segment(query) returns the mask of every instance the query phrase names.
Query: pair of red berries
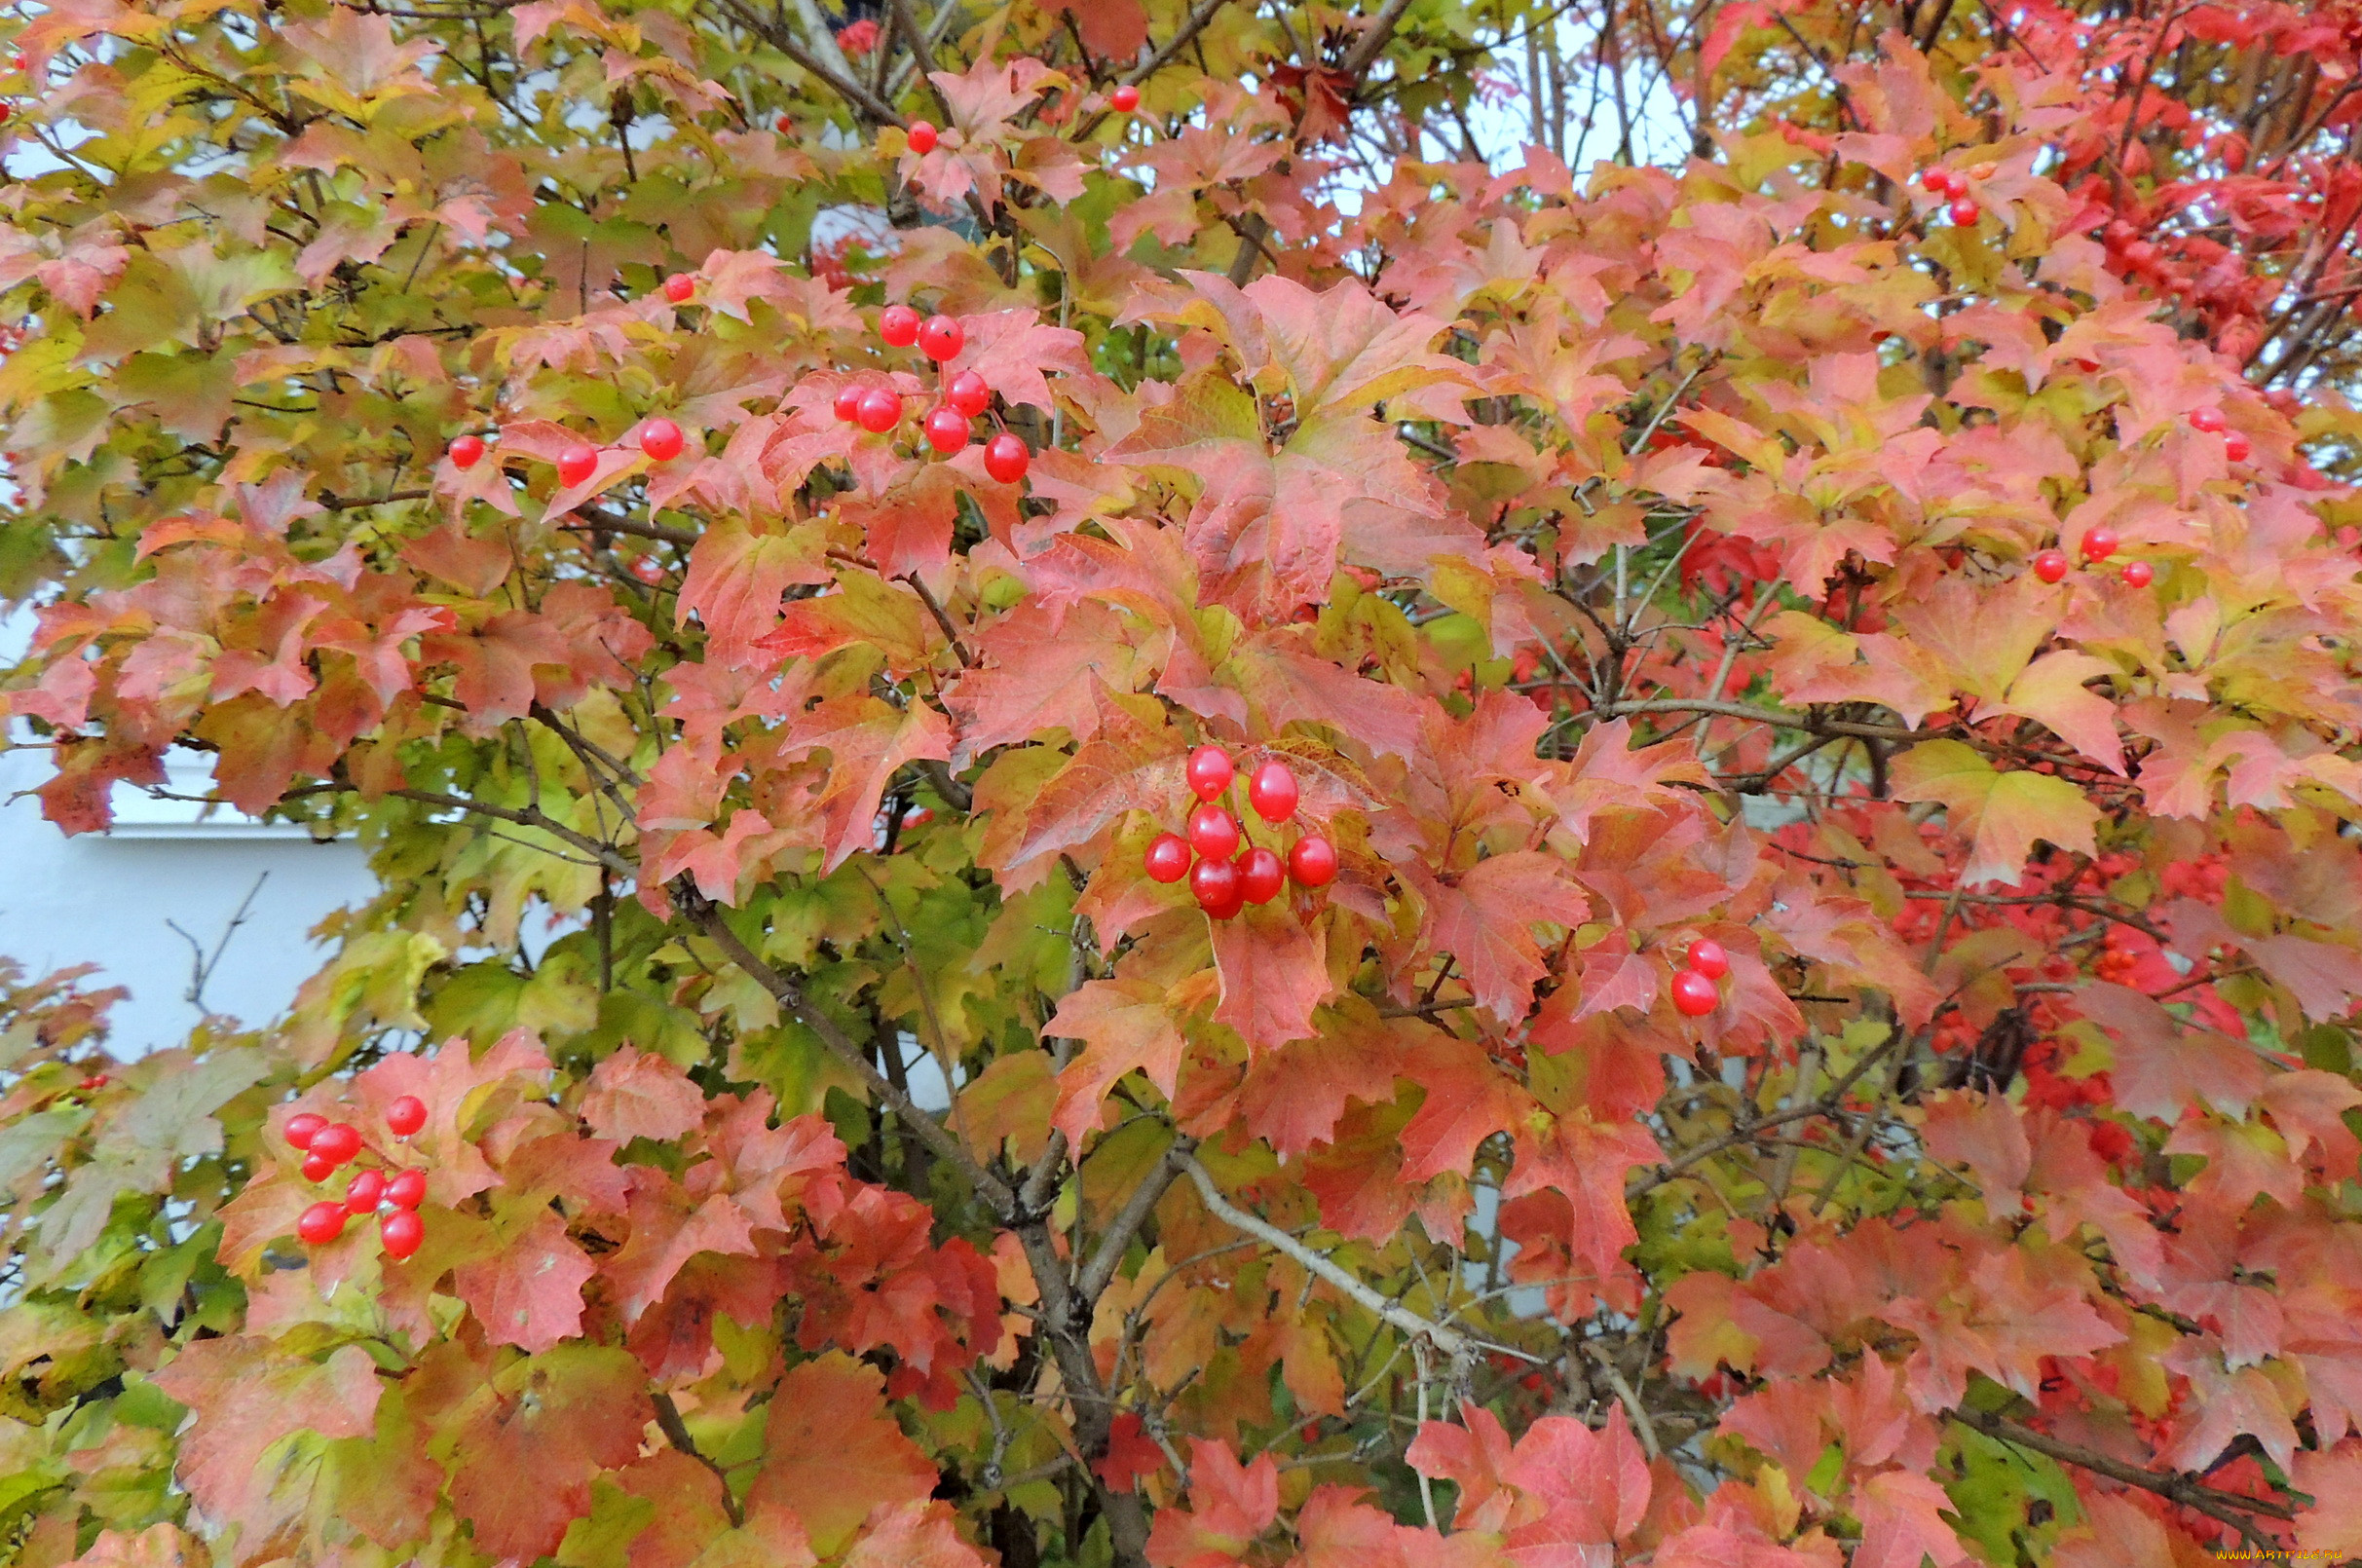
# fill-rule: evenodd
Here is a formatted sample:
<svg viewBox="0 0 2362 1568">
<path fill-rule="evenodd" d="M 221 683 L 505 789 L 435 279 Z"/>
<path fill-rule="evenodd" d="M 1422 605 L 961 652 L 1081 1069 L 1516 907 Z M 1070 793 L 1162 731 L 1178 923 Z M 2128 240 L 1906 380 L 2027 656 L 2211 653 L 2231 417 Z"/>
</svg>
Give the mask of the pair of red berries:
<svg viewBox="0 0 2362 1568">
<path fill-rule="evenodd" d="M 909 347 L 916 344 L 928 358 L 939 363 L 957 356 L 965 345 L 964 328 L 956 318 L 941 313 L 922 319 L 916 309 L 906 304 L 885 307 L 880 317 L 879 332 L 883 341 L 894 347 Z"/>
<path fill-rule="evenodd" d="M 1149 877 L 1167 885 L 1186 877 L 1200 906 L 1213 919 L 1232 918 L 1246 903 L 1265 904 L 1278 895 L 1289 876 L 1305 888 L 1317 888 L 1333 880 L 1338 863 L 1334 846 L 1318 833 L 1299 836 L 1284 864 L 1276 851 L 1263 846 L 1244 845 L 1241 824 L 1218 803 L 1237 775 L 1234 762 L 1220 746 L 1199 746 L 1188 759 L 1185 775 L 1200 803 L 1189 813 L 1186 838 L 1168 831 L 1149 842 L 1144 859 Z M 1257 765 L 1248 782 L 1248 803 L 1264 821 L 1277 826 L 1294 816 L 1301 790 L 1291 768 L 1274 759 Z"/>
<path fill-rule="evenodd" d="M 2246 437 L 2236 433 L 2228 433 L 2228 420 L 2220 409 L 2208 407 L 2193 411 L 2188 417 L 2192 428 L 2203 433 L 2225 434 L 2224 449 L 2226 460 L 2235 464 L 2247 461 L 2252 449 Z"/>
<path fill-rule="evenodd" d="M 1705 1017 L 1721 1004 L 1717 982 L 1729 972 L 1728 953 L 1721 944 L 1709 938 L 1698 938 L 1686 950 L 1681 967 L 1674 972 L 1671 985 L 1671 997 L 1676 1010 L 1687 1018 Z"/>
</svg>

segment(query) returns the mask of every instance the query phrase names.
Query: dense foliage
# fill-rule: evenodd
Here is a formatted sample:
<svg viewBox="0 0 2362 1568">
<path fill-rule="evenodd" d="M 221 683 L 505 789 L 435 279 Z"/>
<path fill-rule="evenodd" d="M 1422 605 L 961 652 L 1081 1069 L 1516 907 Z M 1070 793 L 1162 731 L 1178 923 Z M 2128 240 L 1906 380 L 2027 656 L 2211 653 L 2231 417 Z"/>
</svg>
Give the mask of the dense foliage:
<svg viewBox="0 0 2362 1568">
<path fill-rule="evenodd" d="M 0 217 L 8 465 L 0 592 L 39 617 L 3 698 L 61 829 L 88 832 L 177 744 L 212 753 L 221 800 L 366 843 L 383 890 L 325 928 L 334 953 L 282 1021 L 108 1046 L 100 980 L 0 973 L 0 1539 L 10 1562 L 684 1565 L 1855 1568 L 2199 1563 L 2210 1549 L 2362 1554 L 2362 709 L 2354 316 L 2362 8 L 2314 5 L 1444 0 L 906 0 L 825 13 L 818 0 L 50 0 L 15 16 Z M 1252 845 L 1326 838 L 1338 865 L 1246 906 L 1148 875 L 1205 744 L 1301 787 L 1283 827 L 1237 805 Z"/>
</svg>

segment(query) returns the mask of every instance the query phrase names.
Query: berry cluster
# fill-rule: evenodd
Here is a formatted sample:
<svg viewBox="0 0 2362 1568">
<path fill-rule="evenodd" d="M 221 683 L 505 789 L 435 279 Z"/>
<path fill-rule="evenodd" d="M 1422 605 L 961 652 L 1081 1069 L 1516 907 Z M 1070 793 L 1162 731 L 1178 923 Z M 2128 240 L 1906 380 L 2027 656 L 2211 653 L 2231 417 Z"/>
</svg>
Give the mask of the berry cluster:
<svg viewBox="0 0 2362 1568">
<path fill-rule="evenodd" d="M 1954 225 L 1962 227 L 1974 226 L 1981 216 L 1981 208 L 1969 195 L 1969 180 L 1957 172 L 1943 168 L 1930 168 L 1919 176 L 1922 188 L 1931 195 L 1948 202 L 1947 214 Z M 1996 170 L 1992 164 L 1980 164 L 1970 170 L 1970 175 L 1978 179 L 1990 178 Z"/>
<path fill-rule="evenodd" d="M 2251 445 L 2244 435 L 2229 431 L 2227 418 L 2219 408 L 2207 407 L 2193 411 L 2188 417 L 2191 428 L 2203 433 L 2224 435 L 2224 454 L 2228 462 L 2237 464 L 2246 462 L 2251 454 Z"/>
<path fill-rule="evenodd" d="M 1335 877 L 1339 857 L 1330 840 L 1315 832 L 1298 835 L 1284 863 L 1272 848 L 1245 843 L 1242 825 L 1219 801 L 1237 777 L 1234 762 L 1223 748 L 1207 744 L 1189 754 L 1185 777 L 1200 803 L 1189 813 L 1186 838 L 1167 831 L 1152 840 L 1145 851 L 1145 871 L 1153 880 L 1170 884 L 1186 877 L 1200 906 L 1212 919 L 1226 919 L 1237 915 L 1246 903 L 1265 904 L 1278 895 L 1287 877 L 1308 889 L 1326 885 Z M 1270 759 L 1256 767 L 1247 784 L 1248 804 L 1268 824 L 1280 826 L 1294 816 L 1300 794 L 1298 781 L 1286 764 Z"/>
<path fill-rule="evenodd" d="M 983 377 L 972 369 L 958 373 L 943 388 L 943 399 L 925 415 L 921 429 L 929 445 L 946 457 L 966 449 L 972 437 L 972 421 L 989 410 L 993 393 Z M 898 304 L 885 308 L 879 320 L 879 335 L 891 347 L 917 346 L 937 366 L 958 355 L 965 347 L 964 328 L 956 318 L 941 314 L 922 319 L 913 307 Z M 835 394 L 834 416 L 873 433 L 884 433 L 898 427 L 904 418 L 904 396 L 889 386 L 849 382 Z M 1005 429 L 993 436 L 986 446 L 985 468 L 996 482 L 1013 484 L 1024 477 L 1030 466 L 1030 451 L 1022 437 Z"/>
<path fill-rule="evenodd" d="M 1709 938 L 1697 938 L 1686 948 L 1681 966 L 1675 970 L 1671 985 L 1671 997 L 1676 1010 L 1686 1017 L 1697 1018 L 1711 1013 L 1721 1003 L 1717 982 L 1729 972 L 1728 953 L 1721 944 Z"/>
<path fill-rule="evenodd" d="M 407 1168 L 391 1174 L 367 1167 L 351 1176 L 344 1198 L 312 1204 L 297 1219 L 297 1234 L 308 1246 L 324 1246 L 340 1238 L 348 1219 L 381 1212 L 380 1236 L 386 1253 L 397 1260 L 409 1258 L 424 1242 L 424 1222 L 417 1212 L 427 1192 L 424 1172 Z M 290 1116 L 283 1131 L 287 1143 L 306 1154 L 301 1170 L 306 1179 L 320 1183 L 360 1155 L 364 1146 L 361 1132 L 350 1123 L 332 1122 L 312 1111 Z M 397 1139 L 405 1139 L 420 1131 L 427 1119 L 427 1107 L 416 1096 L 402 1096 L 386 1109 L 385 1124 Z"/>
<path fill-rule="evenodd" d="M 2098 526 L 2086 532 L 2080 545 L 2086 565 L 2096 565 L 2114 555 L 2121 545 L 2120 538 L 2113 528 Z M 2045 548 L 2032 557 L 2031 568 L 2038 580 L 2053 584 L 2063 580 L 2071 566 L 2066 552 L 2056 548 Z M 2148 561 L 2134 560 L 2121 568 L 2121 581 L 2134 588 L 2146 588 L 2155 580 L 2155 569 Z"/>
</svg>

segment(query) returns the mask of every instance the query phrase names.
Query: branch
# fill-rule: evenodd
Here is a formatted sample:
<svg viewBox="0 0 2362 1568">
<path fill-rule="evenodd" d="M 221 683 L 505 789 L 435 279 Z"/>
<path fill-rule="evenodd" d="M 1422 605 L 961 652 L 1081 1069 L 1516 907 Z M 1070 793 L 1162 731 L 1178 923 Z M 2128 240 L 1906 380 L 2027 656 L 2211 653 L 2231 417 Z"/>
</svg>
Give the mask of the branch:
<svg viewBox="0 0 2362 1568">
<path fill-rule="evenodd" d="M 1076 1291 L 1086 1301 L 1095 1303 L 1111 1281 L 1130 1245 L 1173 1182 L 1192 1161 L 1195 1140 L 1179 1135 L 1155 1168 L 1144 1178 L 1112 1220 L 1099 1247 L 1077 1280 Z"/>
<path fill-rule="evenodd" d="M 903 126 L 905 122 L 888 104 L 847 74 L 834 69 L 795 40 L 790 32 L 737 0 L 717 0 L 721 10 L 745 30 L 754 33 L 837 93 L 844 100 L 877 123 Z M 828 52 L 843 59 L 825 26 L 820 27 Z M 808 0 L 805 0 L 804 10 L 810 12 Z"/>
<path fill-rule="evenodd" d="M 1611 702 L 1594 709 L 1601 717 L 1613 718 L 1638 714 L 1699 714 L 1739 719 L 1797 731 L 1913 742 L 1930 738 L 1928 734 L 1896 726 L 1863 724 L 1850 721 L 1822 720 L 1730 701 L 1682 698 L 1656 698 Z"/>
<path fill-rule="evenodd" d="M 1470 1339 L 1449 1325 L 1432 1322 L 1395 1302 L 1323 1253 L 1314 1251 L 1278 1227 L 1230 1204 L 1202 1165 L 1190 1154 L 1183 1159 L 1183 1169 L 1193 1181 L 1209 1211 L 1227 1224 L 1286 1255 L 1330 1284 L 1376 1317 L 1414 1339 L 1424 1339 L 1457 1362 L 1471 1359 L 1475 1348 Z"/>
<path fill-rule="evenodd" d="M 719 1482 L 722 1505 L 733 1527 L 743 1526 L 744 1520 L 741 1507 L 731 1492 L 727 1474 L 717 1462 L 700 1451 L 688 1432 L 676 1405 L 667 1392 L 653 1391 L 653 1401 L 658 1426 L 675 1448 L 706 1468 Z"/>
<path fill-rule="evenodd" d="M 2294 1519 L 2294 1511 L 2285 1505 L 2210 1488 L 2182 1474 L 2161 1475 L 2083 1446 L 2054 1438 L 2006 1418 L 1963 1407 L 1949 1412 L 1952 1418 L 1987 1436 L 2109 1477 L 2193 1509 L 2233 1528 L 2253 1545 L 2268 1547 L 2273 1545 L 2256 1530 L 2251 1515 L 2262 1515 L 2285 1521 Z"/>
<path fill-rule="evenodd" d="M 1347 76 L 1358 80 L 1388 44 L 1400 19 L 1409 7 L 1410 0 L 1389 0 L 1388 4 L 1371 21 L 1341 63 L 1341 69 Z"/>
<path fill-rule="evenodd" d="M 754 953 L 729 926 L 717 906 L 685 880 L 671 885 L 675 902 L 729 959 L 765 989 L 788 1013 L 815 1034 L 828 1051 L 854 1073 L 936 1157 L 959 1172 L 1004 1220 L 1015 1213 L 1016 1197 L 1007 1184 L 978 1162 L 964 1143 L 887 1080 L 871 1062 L 868 1055 L 834 1021 L 808 1003 L 799 984 Z"/>
</svg>

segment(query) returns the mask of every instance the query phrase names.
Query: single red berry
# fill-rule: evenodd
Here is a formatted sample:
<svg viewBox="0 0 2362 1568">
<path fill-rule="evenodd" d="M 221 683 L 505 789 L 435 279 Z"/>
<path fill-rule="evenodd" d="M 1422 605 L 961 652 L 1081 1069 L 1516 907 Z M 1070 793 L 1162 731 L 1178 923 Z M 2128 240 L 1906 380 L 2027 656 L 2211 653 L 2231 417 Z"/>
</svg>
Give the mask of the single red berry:
<svg viewBox="0 0 2362 1568">
<path fill-rule="evenodd" d="M 2226 436 L 2224 448 L 2226 459 L 2232 464 L 2243 463 L 2249 458 L 2251 451 L 2250 442 L 2243 436 L 2235 433 Z"/>
<path fill-rule="evenodd" d="M 901 819 L 901 827 L 906 830 L 925 825 L 935 819 L 931 807 L 920 806 L 905 813 Z"/>
<path fill-rule="evenodd" d="M 1123 84 L 1116 87 L 1110 94 L 1110 103 L 1117 112 L 1128 114 L 1138 108 L 1141 94 L 1137 86 L 1130 84 Z"/>
<path fill-rule="evenodd" d="M 426 1105 L 418 1097 L 406 1095 L 395 1100 L 388 1108 L 385 1114 L 386 1125 L 397 1138 L 407 1138 L 419 1132 L 426 1124 L 428 1114 Z"/>
<path fill-rule="evenodd" d="M 1193 750 L 1188 757 L 1185 771 L 1188 784 L 1194 794 L 1202 801 L 1211 802 L 1218 797 L 1230 786 L 1235 774 L 1235 767 L 1232 760 L 1225 750 L 1216 745 L 1203 745 Z"/>
<path fill-rule="evenodd" d="M 1237 852 L 1241 838 L 1238 824 L 1223 807 L 1214 802 L 1204 802 L 1190 811 L 1187 823 L 1187 839 L 1198 854 L 1208 860 L 1226 860 Z"/>
<path fill-rule="evenodd" d="M 879 321 L 879 332 L 883 341 L 893 347 L 909 347 L 918 340 L 921 319 L 918 312 L 906 304 L 887 306 L 881 313 Z"/>
<path fill-rule="evenodd" d="M 900 397 L 888 388 L 872 388 L 862 394 L 857 407 L 857 421 L 863 429 L 874 433 L 881 433 L 894 428 L 901 421 L 902 405 Z"/>
<path fill-rule="evenodd" d="M 2081 545 L 2082 555 L 2089 561 L 2104 560 L 2116 552 L 2120 542 L 2119 537 L 2113 529 L 2103 526 L 2091 529 L 2083 538 Z"/>
<path fill-rule="evenodd" d="M 2121 579 L 2127 586 L 2137 589 L 2149 587 L 2155 579 L 2155 568 L 2147 561 L 2136 560 L 2126 564 L 2121 570 Z"/>
<path fill-rule="evenodd" d="M 448 455 L 455 467 L 464 470 L 470 468 L 482 458 L 486 449 L 483 440 L 474 434 L 462 434 L 451 442 L 448 449 Z"/>
<path fill-rule="evenodd" d="M 396 1173 L 388 1182 L 384 1195 L 385 1200 L 400 1210 L 416 1210 L 423 1201 L 426 1193 L 426 1180 L 422 1171 L 411 1169 Z"/>
<path fill-rule="evenodd" d="M 1240 890 L 1245 901 L 1258 906 L 1268 903 L 1282 891 L 1286 875 L 1283 864 L 1276 852 L 1264 846 L 1250 846 L 1237 857 L 1236 863 L 1240 872 Z"/>
<path fill-rule="evenodd" d="M 2038 579 L 2046 583 L 2056 583 L 2062 580 L 2068 572 L 2070 563 L 2064 552 L 2056 549 L 2045 549 L 2033 556 L 2032 569 Z"/>
<path fill-rule="evenodd" d="M 328 1159 L 336 1167 L 348 1163 L 357 1155 L 363 1145 L 359 1131 L 349 1123 L 338 1122 L 328 1125 L 316 1134 L 310 1145 L 310 1153 Z"/>
<path fill-rule="evenodd" d="M 1004 431 L 992 438 L 986 449 L 985 465 L 988 474 L 997 482 L 1013 484 L 1023 479 L 1030 466 L 1030 451 L 1023 439 L 1012 432 Z"/>
<path fill-rule="evenodd" d="M 1925 169 L 1920 177 L 1920 185 L 1930 194 L 1939 196 L 1947 194 L 1951 175 L 1946 169 L 1938 167 Z"/>
<path fill-rule="evenodd" d="M 949 455 L 964 449 L 969 443 L 972 429 L 969 418 L 948 404 L 936 406 L 929 412 L 924 423 L 924 432 L 929 443 L 936 451 Z"/>
<path fill-rule="evenodd" d="M 1307 1443 L 1318 1442 L 1321 1438 L 1321 1424 L 1317 1419 L 1304 1425 L 1299 1434 L 1301 1440 Z"/>
<path fill-rule="evenodd" d="M 1671 988 L 1672 999 L 1677 1011 L 1688 1017 L 1702 1017 L 1715 1010 L 1720 999 L 1714 981 L 1695 969 L 1685 969 L 1674 973 Z"/>
<path fill-rule="evenodd" d="M 947 315 L 937 314 L 922 323 L 918 341 L 922 353 L 930 359 L 940 363 L 956 357 L 965 346 L 964 328 L 957 319 Z"/>
<path fill-rule="evenodd" d="M 348 1215 L 342 1203 L 323 1201 L 308 1207 L 298 1218 L 297 1233 L 306 1244 L 317 1247 L 334 1242 L 342 1233 Z"/>
<path fill-rule="evenodd" d="M 1168 832 L 1158 835 L 1147 846 L 1144 859 L 1147 875 L 1155 881 L 1166 884 L 1177 882 L 1189 874 L 1192 851 L 1187 841 L 1178 835 Z"/>
<path fill-rule="evenodd" d="M 1981 207 L 1972 200 L 1963 197 L 1952 201 L 1948 208 L 1948 214 L 1952 223 L 1957 226 L 1968 227 L 1977 223 L 1981 215 Z"/>
<path fill-rule="evenodd" d="M 2190 413 L 2187 420 L 2193 429 L 2204 433 L 2221 433 L 2228 429 L 2227 418 L 2219 408 L 2203 407 Z"/>
<path fill-rule="evenodd" d="M 374 1212 L 382 1199 L 387 1182 L 382 1173 L 374 1170 L 363 1170 L 355 1175 L 348 1186 L 345 1202 L 346 1211 L 352 1215 L 358 1216 Z"/>
<path fill-rule="evenodd" d="M 674 274 L 666 278 L 662 285 L 662 292 L 667 300 L 675 304 L 686 304 L 694 296 L 696 284 L 694 279 L 685 274 Z"/>
<path fill-rule="evenodd" d="M 1298 783 L 1291 768 L 1277 760 L 1267 760 L 1256 767 L 1250 780 L 1248 795 L 1251 805 L 1266 822 L 1283 824 L 1294 814 L 1300 796 Z"/>
<path fill-rule="evenodd" d="M 1721 944 L 1711 938 L 1699 938 L 1691 943 L 1685 955 L 1687 967 L 1712 980 L 1718 980 L 1728 973 L 1730 965 L 1727 952 Z"/>
<path fill-rule="evenodd" d="M 1332 843 L 1321 835 L 1307 834 L 1297 840 L 1289 854 L 1289 874 L 1298 885 L 1308 888 L 1318 888 L 1332 881 L 1338 869 L 1338 856 Z"/>
<path fill-rule="evenodd" d="M 1198 861 L 1191 869 L 1189 878 L 1191 890 L 1203 910 L 1216 918 L 1225 918 L 1236 912 L 1242 903 L 1241 875 L 1239 867 L 1227 857 L 1209 857 Z"/>
<path fill-rule="evenodd" d="M 397 1261 L 407 1259 L 419 1250 L 424 1238 L 424 1222 L 416 1213 L 405 1209 L 398 1209 L 384 1215 L 380 1223 L 381 1243 L 386 1253 Z"/>
<path fill-rule="evenodd" d="M 338 1168 L 337 1163 L 318 1153 L 308 1153 L 300 1168 L 301 1174 L 306 1179 L 317 1183 L 327 1179 Z"/>
<path fill-rule="evenodd" d="M 658 418 L 644 425 L 640 436 L 640 446 L 645 455 L 653 461 L 659 463 L 669 462 L 680 456 L 685 447 L 685 437 L 677 424 L 669 419 Z"/>
<path fill-rule="evenodd" d="M 992 393 L 984 378 L 975 370 L 966 370 L 954 377 L 946 391 L 947 402 L 965 416 L 972 418 L 983 414 L 990 405 Z"/>
<path fill-rule="evenodd" d="M 835 416 L 840 422 L 851 423 L 857 419 L 865 390 L 858 384 L 848 383 L 838 391 L 835 396 L 833 406 Z"/>
<path fill-rule="evenodd" d="M 913 152 L 922 156 L 932 152 L 938 144 L 939 132 L 934 125 L 924 119 L 912 122 L 906 130 L 907 144 Z"/>
<path fill-rule="evenodd" d="M 598 459 L 597 449 L 585 443 L 578 443 L 563 449 L 557 461 L 558 473 L 563 485 L 570 488 L 587 481 L 596 469 Z"/>
<path fill-rule="evenodd" d="M 318 1133 L 328 1125 L 326 1117 L 309 1111 L 297 1113 L 288 1118 L 282 1130 L 282 1136 L 291 1147 L 301 1150 L 308 1150 Z"/>
<path fill-rule="evenodd" d="M 777 116 L 774 122 L 774 128 L 781 134 L 791 133 L 793 130 L 793 118 L 788 114 L 783 112 Z"/>
</svg>

